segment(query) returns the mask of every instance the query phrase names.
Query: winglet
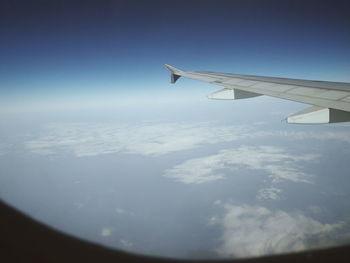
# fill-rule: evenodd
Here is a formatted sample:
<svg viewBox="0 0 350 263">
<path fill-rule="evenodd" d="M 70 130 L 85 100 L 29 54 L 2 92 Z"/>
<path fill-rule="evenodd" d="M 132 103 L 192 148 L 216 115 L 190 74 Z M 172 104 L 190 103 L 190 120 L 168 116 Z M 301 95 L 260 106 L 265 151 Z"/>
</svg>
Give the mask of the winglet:
<svg viewBox="0 0 350 263">
<path fill-rule="evenodd" d="M 183 71 L 172 66 L 167 64 L 164 64 L 164 65 L 171 73 L 171 83 L 175 83 L 181 76 L 181 74 Z"/>
</svg>

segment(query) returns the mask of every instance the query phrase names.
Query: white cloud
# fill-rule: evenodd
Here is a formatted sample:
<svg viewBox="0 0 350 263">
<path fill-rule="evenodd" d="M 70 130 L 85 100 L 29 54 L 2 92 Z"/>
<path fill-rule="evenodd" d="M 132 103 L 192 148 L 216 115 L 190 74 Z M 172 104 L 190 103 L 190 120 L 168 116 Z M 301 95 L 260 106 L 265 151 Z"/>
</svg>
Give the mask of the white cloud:
<svg viewBox="0 0 350 263">
<path fill-rule="evenodd" d="M 294 140 L 303 140 L 307 139 L 322 140 L 332 140 L 339 141 L 347 143 L 350 143 L 350 136 L 349 132 L 341 131 L 320 131 L 316 132 L 308 131 L 256 131 L 246 135 L 247 138 L 270 137 L 283 137 L 288 138 Z"/>
<path fill-rule="evenodd" d="M 68 151 L 78 157 L 91 156 L 112 153 L 140 154 L 150 156 L 157 156 L 175 152 L 197 148 L 207 144 L 227 143 L 244 139 L 252 139 L 268 137 L 282 137 L 295 140 L 313 139 L 322 140 L 338 140 L 350 143 L 350 134 L 341 132 L 321 132 L 317 133 L 307 132 L 259 131 L 254 130 L 254 126 L 229 125 L 219 126 L 209 122 L 191 123 L 162 123 L 144 122 L 134 124 L 94 123 L 55 123 L 45 126 L 40 136 L 25 143 L 26 148 L 35 153 L 52 156 L 62 151 Z M 308 154 L 296 155 L 289 153 L 283 149 L 270 146 L 252 147 L 243 146 L 237 149 L 223 150 L 216 154 L 204 157 L 191 159 L 165 171 L 164 176 L 189 184 L 194 183 L 198 184 L 223 179 L 227 174 L 226 169 L 238 172 L 240 168 L 264 170 L 270 180 L 271 184 L 260 190 L 257 195 L 257 199 L 278 199 L 282 190 L 275 185 L 282 181 L 301 182 L 311 182 L 311 176 L 302 171 L 298 164 L 302 162 L 309 162 L 317 159 L 317 155 Z"/>
<path fill-rule="evenodd" d="M 272 187 L 264 188 L 259 190 L 257 195 L 257 199 L 261 199 L 259 200 L 266 199 L 276 200 L 280 199 L 280 198 L 279 194 L 283 191 L 275 186 L 270 186 Z"/>
<path fill-rule="evenodd" d="M 9 150 L 10 145 L 5 143 L 0 142 L 0 156 L 7 154 Z"/>
<path fill-rule="evenodd" d="M 68 150 L 78 157 L 89 156 L 120 152 L 155 156 L 183 150 L 193 149 L 205 144 L 214 144 L 222 142 L 231 142 L 240 139 L 247 129 L 242 126 L 216 126 L 206 122 L 201 123 L 164 123 L 160 124 L 154 123 L 128 124 L 110 124 L 106 123 L 102 124 L 74 123 L 56 123 L 46 126 L 43 132 L 43 135 L 36 139 L 31 140 L 25 143 L 25 147 L 35 153 L 47 155 L 56 153 L 60 150 Z"/>
<path fill-rule="evenodd" d="M 273 183 L 277 183 L 281 181 L 306 182 L 310 182 L 311 176 L 297 169 L 296 163 L 304 161 L 312 161 L 317 159 L 318 155 L 303 154 L 305 155 L 294 155 L 287 152 L 284 149 L 270 146 L 251 147 L 249 146 L 242 146 L 238 148 L 223 150 L 217 154 L 199 158 L 191 159 L 165 171 L 164 176 L 187 184 L 194 183 L 198 184 L 221 179 L 226 176 L 220 171 L 223 169 L 228 169 L 239 172 L 240 166 L 245 166 L 245 168 L 263 170 L 267 172 Z"/>
<path fill-rule="evenodd" d="M 79 157 L 121 152 L 126 153 L 139 154 L 157 156 L 179 151 L 193 149 L 205 145 L 236 141 L 242 139 L 252 139 L 264 137 L 283 137 L 295 140 L 313 139 L 322 140 L 337 140 L 350 143 L 350 134 L 347 132 L 329 132 L 321 131 L 316 133 L 303 131 L 299 132 L 287 131 L 256 131 L 256 126 L 230 125 L 219 125 L 207 122 L 193 123 L 180 122 L 178 123 L 160 123 L 145 122 L 136 124 L 92 123 L 53 123 L 46 126 L 42 131 L 42 135 L 25 143 L 25 147 L 34 153 L 46 155 L 52 155 L 61 150 L 66 150 L 72 152 L 75 156 Z"/>
<path fill-rule="evenodd" d="M 106 227 L 102 229 L 100 235 L 103 237 L 107 237 L 111 236 L 112 232 L 112 229 L 107 227 Z"/>
<path fill-rule="evenodd" d="M 316 161 L 319 156 L 311 154 L 304 154 L 294 155 L 281 148 L 269 146 L 252 147 L 250 146 L 242 146 L 238 148 L 223 150 L 217 154 L 188 160 L 169 169 L 164 172 L 163 176 L 167 177 L 186 184 L 200 184 L 222 179 L 228 176 L 233 176 L 239 173 L 241 169 L 251 169 L 264 171 L 266 175 L 270 180 L 269 186 L 258 190 L 257 199 L 269 199 L 276 200 L 280 198 L 281 189 L 277 188 L 277 184 L 284 181 L 288 181 L 298 183 L 312 183 L 312 175 L 305 173 L 299 166 L 299 162 L 307 162 Z M 231 172 L 224 171 L 225 169 Z"/>
<path fill-rule="evenodd" d="M 124 239 L 120 239 L 119 242 L 122 248 L 126 250 L 128 250 L 132 249 L 134 245 L 133 243 L 129 241 Z"/>
<path fill-rule="evenodd" d="M 120 215 L 125 214 L 125 210 L 121 208 L 116 208 L 116 210 L 115 210 L 118 215 Z"/>
<path fill-rule="evenodd" d="M 322 237 L 339 228 L 343 224 L 325 224 L 306 216 L 299 212 L 288 213 L 280 210 L 272 211 L 263 207 L 246 205 L 238 206 L 216 202 L 224 208 L 225 212 L 221 218 L 215 218 L 214 223 L 218 224 L 222 227 L 223 231 L 220 241 L 220 245 L 217 249 L 217 253 L 223 257 L 248 257 L 304 250 L 313 247 L 320 246 L 322 242 L 318 242 L 314 240 L 322 240 Z M 213 223 L 213 219 L 209 222 Z"/>
<path fill-rule="evenodd" d="M 216 154 L 218 155 L 213 155 L 201 158 L 191 159 L 172 168 L 165 171 L 164 176 L 188 184 L 195 184 L 204 183 L 217 180 L 224 178 L 223 174 L 216 172 L 219 170 L 225 168 L 225 163 L 223 159 L 220 159 L 224 156 L 221 154 Z"/>
</svg>

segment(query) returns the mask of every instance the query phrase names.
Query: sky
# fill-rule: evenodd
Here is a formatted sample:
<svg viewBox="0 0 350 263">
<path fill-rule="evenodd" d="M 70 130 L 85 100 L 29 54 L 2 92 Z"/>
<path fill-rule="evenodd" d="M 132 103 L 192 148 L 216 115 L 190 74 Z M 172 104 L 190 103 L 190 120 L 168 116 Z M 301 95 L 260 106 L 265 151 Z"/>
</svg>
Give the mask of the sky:
<svg viewBox="0 0 350 263">
<path fill-rule="evenodd" d="M 97 95 L 114 93 L 121 94 L 160 94 L 164 97 L 169 97 L 168 74 L 162 65 L 168 63 L 187 70 L 204 70 L 296 78 L 349 82 L 350 58 L 350 19 L 347 1 L 175 1 L 65 1 L 51 1 L 1 1 L 0 16 L 0 94 L 4 104 L 22 104 L 34 100 L 35 104 L 50 99 L 79 97 L 86 99 Z M 199 87 L 198 82 L 189 82 L 192 88 Z"/>
<path fill-rule="evenodd" d="M 0 1 L 0 198 L 36 219 L 64 232 L 111 247 L 151 255 L 182 258 L 228 258 L 258 256 L 350 243 L 349 169 L 350 144 L 349 123 L 322 125 L 288 125 L 283 121 L 286 117 L 307 107 L 303 104 L 265 96 L 244 100 L 229 101 L 209 100 L 205 96 L 222 88 L 182 77 L 175 85 L 170 83 L 170 73 L 163 65 L 170 64 L 185 70 L 200 70 L 292 78 L 350 82 L 350 9 L 346 1 L 181 1 L 90 1 L 27 0 L 23 1 Z"/>
</svg>

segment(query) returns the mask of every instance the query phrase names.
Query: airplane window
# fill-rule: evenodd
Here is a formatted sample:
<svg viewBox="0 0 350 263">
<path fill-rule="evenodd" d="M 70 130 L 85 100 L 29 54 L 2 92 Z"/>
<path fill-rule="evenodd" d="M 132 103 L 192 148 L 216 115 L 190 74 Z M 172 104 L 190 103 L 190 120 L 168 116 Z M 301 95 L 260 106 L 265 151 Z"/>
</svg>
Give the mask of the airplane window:
<svg viewBox="0 0 350 263">
<path fill-rule="evenodd" d="M 2 1 L 0 11 L 0 198 L 39 221 L 65 233 L 109 247 L 144 255 L 183 259 L 231 259 L 255 257 L 339 246 L 350 243 L 349 165 L 350 151 L 350 30 L 350 19 L 346 1 L 134 1 Z"/>
</svg>

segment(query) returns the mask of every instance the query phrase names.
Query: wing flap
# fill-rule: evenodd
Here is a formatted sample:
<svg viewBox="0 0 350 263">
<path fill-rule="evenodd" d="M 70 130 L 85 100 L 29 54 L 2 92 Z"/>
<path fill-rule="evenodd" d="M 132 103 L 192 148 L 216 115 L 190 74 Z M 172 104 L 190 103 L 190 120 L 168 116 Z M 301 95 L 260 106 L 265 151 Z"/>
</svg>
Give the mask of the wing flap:
<svg viewBox="0 0 350 263">
<path fill-rule="evenodd" d="M 261 96 L 261 94 L 254 93 L 237 89 L 231 89 L 225 88 L 208 95 L 209 100 L 210 99 L 225 100 L 231 100 L 244 99 L 259 96 Z"/>
<path fill-rule="evenodd" d="M 350 112 L 343 111 L 334 109 L 318 107 L 319 106 L 312 106 L 288 117 L 287 120 L 288 123 L 299 124 L 316 124 L 335 123 L 339 122 L 350 121 Z"/>
</svg>

